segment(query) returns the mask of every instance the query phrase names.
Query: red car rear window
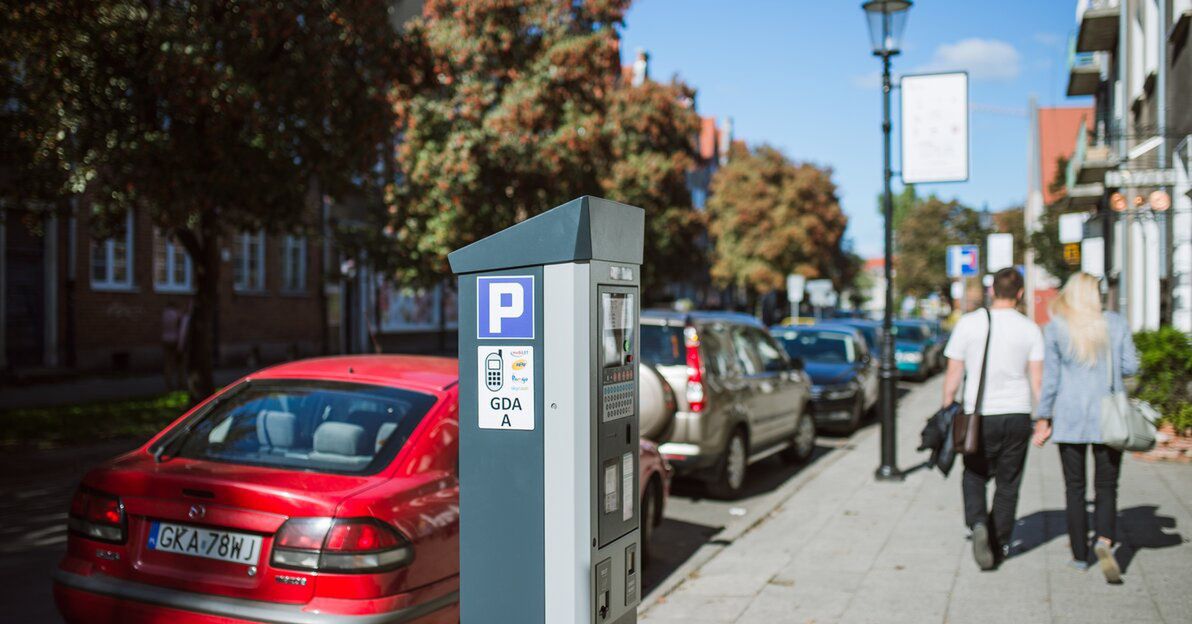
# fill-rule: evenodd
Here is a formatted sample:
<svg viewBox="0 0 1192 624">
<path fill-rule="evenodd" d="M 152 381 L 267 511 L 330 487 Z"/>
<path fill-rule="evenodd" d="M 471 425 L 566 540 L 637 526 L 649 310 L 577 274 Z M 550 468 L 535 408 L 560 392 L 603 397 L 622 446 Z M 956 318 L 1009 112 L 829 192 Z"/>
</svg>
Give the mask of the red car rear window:
<svg viewBox="0 0 1192 624">
<path fill-rule="evenodd" d="M 368 474 L 378 471 L 390 462 L 435 402 L 435 396 L 402 389 L 355 384 L 295 380 L 291 381 L 252 381 L 232 390 L 209 410 L 177 428 L 176 433 L 163 439 L 162 444 L 177 449 L 176 456 L 220 462 L 335 473 Z"/>
</svg>

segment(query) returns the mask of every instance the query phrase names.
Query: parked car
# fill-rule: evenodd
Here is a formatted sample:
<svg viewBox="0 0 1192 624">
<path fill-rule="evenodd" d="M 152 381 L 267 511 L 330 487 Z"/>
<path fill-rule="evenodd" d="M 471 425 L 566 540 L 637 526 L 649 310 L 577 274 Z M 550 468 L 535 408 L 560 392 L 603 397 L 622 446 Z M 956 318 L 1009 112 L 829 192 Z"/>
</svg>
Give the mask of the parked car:
<svg viewBox="0 0 1192 624">
<path fill-rule="evenodd" d="M 677 411 L 677 401 L 674 390 L 657 369 L 648 360 L 642 359 L 640 363 L 639 388 L 639 413 L 640 419 L 639 430 L 642 438 L 655 441 L 667 439 L 673 430 L 675 415 Z"/>
<path fill-rule="evenodd" d="M 654 442 L 641 438 L 639 442 L 640 454 L 639 458 L 640 540 L 643 565 L 648 565 L 656 552 L 655 531 L 662 522 L 666 504 L 668 499 L 673 472 L 671 467 Z"/>
<path fill-rule="evenodd" d="M 919 381 L 924 380 L 934 372 L 937 353 L 935 345 L 927 328 L 917 321 L 908 321 L 900 320 L 895 322 L 893 327 L 895 342 L 895 360 L 900 377 L 908 378 Z"/>
<path fill-rule="evenodd" d="M 783 346 L 791 359 L 801 359 L 812 381 L 810 409 L 820 429 L 854 430 L 859 427 L 864 415 L 877 403 L 879 388 L 877 360 L 871 356 L 866 342 L 858 329 L 840 324 L 824 324 L 807 327 L 772 327 L 771 332 Z"/>
<path fill-rule="evenodd" d="M 732 498 L 740 493 L 750 464 L 777 453 L 790 462 L 806 461 L 814 450 L 815 424 L 805 408 L 810 394 L 810 380 L 753 316 L 724 312 L 648 310 L 641 314 L 641 358 L 653 364 L 674 390 L 678 403 L 673 432 L 659 448 L 680 475 L 690 475 L 707 481 L 715 494 Z"/>
<path fill-rule="evenodd" d="M 835 324 L 843 325 L 854 328 L 861 332 L 869 351 L 875 359 L 880 360 L 882 345 L 881 347 L 882 322 L 863 319 L 852 318 L 850 319 L 840 319 L 832 322 Z"/>
<path fill-rule="evenodd" d="M 945 364 L 943 352 L 946 345 L 946 339 L 938 322 L 926 319 L 902 319 L 896 324 L 905 327 L 909 331 L 916 325 L 923 334 L 924 338 L 928 345 L 926 356 L 929 371 L 933 373 L 943 369 Z"/>
<path fill-rule="evenodd" d="M 429 624 L 459 622 L 458 362 L 453 359 L 403 356 L 351 356 L 298 361 L 265 369 L 235 382 L 181 417 L 144 445 L 87 473 L 69 508 L 67 553 L 54 575 L 54 598 L 63 617 L 70 623 L 158 622 L 203 623 L 251 621 L 289 622 L 412 621 Z M 654 445 L 643 440 L 640 477 L 645 540 L 660 520 L 669 485 L 670 471 Z"/>
</svg>

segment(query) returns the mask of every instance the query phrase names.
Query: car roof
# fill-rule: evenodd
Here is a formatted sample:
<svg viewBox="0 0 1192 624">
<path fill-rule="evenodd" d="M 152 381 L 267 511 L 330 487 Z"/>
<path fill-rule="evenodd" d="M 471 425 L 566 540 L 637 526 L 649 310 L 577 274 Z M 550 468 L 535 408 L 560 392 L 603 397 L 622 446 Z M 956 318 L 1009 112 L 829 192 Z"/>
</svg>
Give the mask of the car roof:
<svg viewBox="0 0 1192 624">
<path fill-rule="evenodd" d="M 375 355 L 371 354 L 313 358 L 289 362 L 266 368 L 250 375 L 249 378 L 322 379 L 401 387 L 408 387 L 442 391 L 458 383 L 458 360 L 454 358 L 407 355 Z"/>
<path fill-rule="evenodd" d="M 812 331 L 824 331 L 848 334 L 856 339 L 862 339 L 860 331 L 855 327 L 841 323 L 830 322 L 801 326 L 789 326 L 777 325 L 770 328 L 771 332 L 780 331 L 795 331 L 799 332 Z"/>
<path fill-rule="evenodd" d="M 834 320 L 834 323 L 856 327 L 866 327 L 879 328 L 882 326 L 882 322 L 873 320 L 854 318 L 843 318 Z"/>
<path fill-rule="evenodd" d="M 642 320 L 662 320 L 668 325 L 686 325 L 689 321 L 698 322 L 707 322 L 716 321 L 749 325 L 764 328 L 763 324 L 755 317 L 745 313 L 724 311 L 702 310 L 695 310 L 683 312 L 666 309 L 648 309 L 642 311 L 641 316 Z"/>
</svg>

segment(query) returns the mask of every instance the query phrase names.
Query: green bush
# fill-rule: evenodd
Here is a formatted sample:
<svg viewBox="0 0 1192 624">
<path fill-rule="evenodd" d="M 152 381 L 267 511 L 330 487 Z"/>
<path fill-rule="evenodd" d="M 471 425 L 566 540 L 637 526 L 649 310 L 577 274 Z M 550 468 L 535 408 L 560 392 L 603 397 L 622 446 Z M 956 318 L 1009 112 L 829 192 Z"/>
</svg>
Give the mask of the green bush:
<svg viewBox="0 0 1192 624">
<path fill-rule="evenodd" d="M 1163 420 L 1173 425 L 1177 432 L 1187 434 L 1192 427 L 1192 338 L 1173 327 L 1163 327 L 1156 331 L 1138 332 L 1134 337 L 1140 360 L 1139 383 L 1135 393 L 1137 398 L 1147 401 L 1163 415 Z"/>
<path fill-rule="evenodd" d="M 191 406 L 186 392 L 178 391 L 152 397 L 51 407 L 25 408 L 0 412 L 0 450 L 19 447 L 47 448 L 82 444 L 123 437 L 148 438 L 185 412 Z"/>
</svg>

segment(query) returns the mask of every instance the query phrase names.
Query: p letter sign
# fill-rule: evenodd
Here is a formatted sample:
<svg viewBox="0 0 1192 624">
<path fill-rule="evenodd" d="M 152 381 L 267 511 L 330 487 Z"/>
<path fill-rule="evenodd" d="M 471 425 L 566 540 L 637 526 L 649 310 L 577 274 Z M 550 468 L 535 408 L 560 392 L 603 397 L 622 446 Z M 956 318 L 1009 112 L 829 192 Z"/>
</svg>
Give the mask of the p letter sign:
<svg viewBox="0 0 1192 624">
<path fill-rule="evenodd" d="M 478 339 L 534 339 L 534 276 L 499 276 L 485 277 L 477 277 L 477 304 L 478 308 L 477 321 Z"/>
</svg>

